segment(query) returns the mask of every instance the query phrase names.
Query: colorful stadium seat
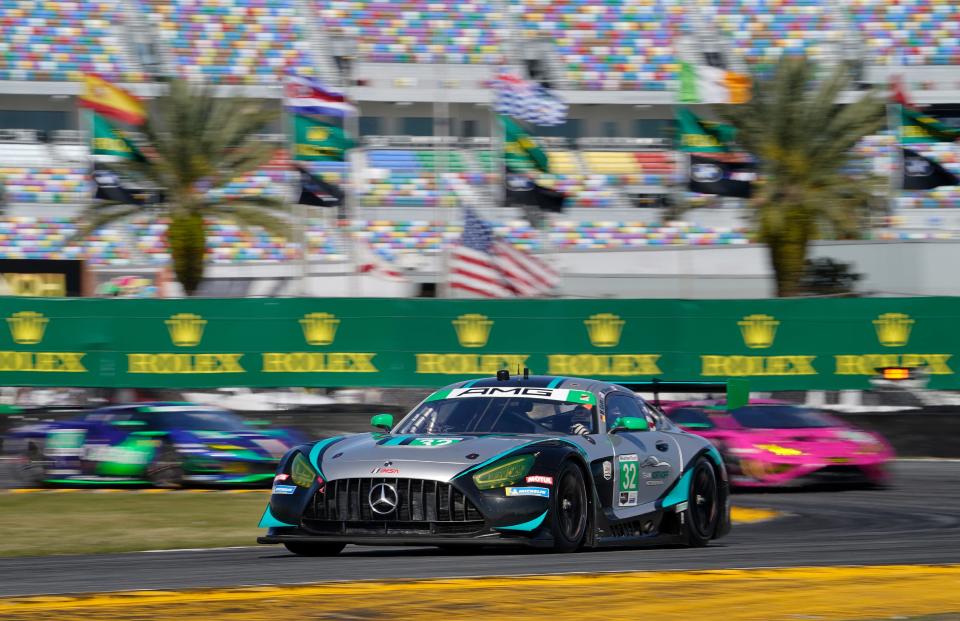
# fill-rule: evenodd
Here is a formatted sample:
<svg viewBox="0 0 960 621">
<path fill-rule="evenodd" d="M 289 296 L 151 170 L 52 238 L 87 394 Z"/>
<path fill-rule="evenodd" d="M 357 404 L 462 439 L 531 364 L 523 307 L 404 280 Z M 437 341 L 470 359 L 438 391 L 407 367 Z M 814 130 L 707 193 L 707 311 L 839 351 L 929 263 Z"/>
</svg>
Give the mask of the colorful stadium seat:
<svg viewBox="0 0 960 621">
<path fill-rule="evenodd" d="M 144 81 L 145 76 L 130 60 L 120 27 L 122 9 L 116 2 L 108 0 L 0 0 L 0 80 L 63 81 L 79 81 L 84 73 L 97 73 L 113 81 L 134 82 Z"/>
<path fill-rule="evenodd" d="M 144 12 L 158 34 L 160 41 L 170 52 L 173 63 L 182 77 L 221 84 L 277 84 L 279 76 L 289 71 L 306 76 L 314 75 L 316 63 L 309 52 L 310 44 L 303 31 L 310 24 L 303 24 L 296 12 L 296 0 L 141 0 L 144 4 Z"/>
<path fill-rule="evenodd" d="M 375 62 L 408 63 L 499 64 L 506 61 L 500 46 L 508 35 L 505 17 L 496 6 L 475 0 L 463 2 L 418 0 L 316 0 L 316 7 L 324 26 L 331 32 L 356 39 L 358 53 L 364 59 Z"/>
</svg>

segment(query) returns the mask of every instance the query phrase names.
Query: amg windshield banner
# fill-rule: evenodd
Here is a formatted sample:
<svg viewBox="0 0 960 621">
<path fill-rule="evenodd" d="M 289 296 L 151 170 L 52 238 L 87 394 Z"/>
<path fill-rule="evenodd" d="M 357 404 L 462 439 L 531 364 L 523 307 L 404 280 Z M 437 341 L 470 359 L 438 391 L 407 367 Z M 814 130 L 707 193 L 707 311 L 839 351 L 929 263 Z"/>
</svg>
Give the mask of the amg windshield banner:
<svg viewBox="0 0 960 621">
<path fill-rule="evenodd" d="M 629 383 L 657 378 L 674 381 L 748 378 L 752 390 L 866 389 L 879 368 L 901 366 L 921 368 L 933 389 L 960 389 L 957 372 L 960 336 L 954 323 L 960 312 L 959 298 L 880 298 L 775 300 L 491 300 L 379 299 L 60 299 L 0 297 L 5 329 L 0 334 L 0 381 L 7 386 L 86 386 L 163 388 L 315 386 L 400 386 L 439 387 L 457 380 L 493 375 L 502 368 L 513 374 L 526 367 L 534 374 L 590 377 Z"/>
</svg>

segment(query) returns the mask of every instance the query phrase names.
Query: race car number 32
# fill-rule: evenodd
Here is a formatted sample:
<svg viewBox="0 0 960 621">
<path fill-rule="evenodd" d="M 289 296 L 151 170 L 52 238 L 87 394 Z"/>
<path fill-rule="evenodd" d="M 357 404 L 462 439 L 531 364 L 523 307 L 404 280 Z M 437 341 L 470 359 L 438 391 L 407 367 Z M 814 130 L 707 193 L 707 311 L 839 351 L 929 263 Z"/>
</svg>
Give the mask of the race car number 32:
<svg viewBox="0 0 960 621">
<path fill-rule="evenodd" d="M 619 475 L 618 480 L 618 502 L 619 506 L 636 506 L 638 502 L 639 476 L 638 471 L 638 454 L 627 454 L 618 456 Z"/>
</svg>

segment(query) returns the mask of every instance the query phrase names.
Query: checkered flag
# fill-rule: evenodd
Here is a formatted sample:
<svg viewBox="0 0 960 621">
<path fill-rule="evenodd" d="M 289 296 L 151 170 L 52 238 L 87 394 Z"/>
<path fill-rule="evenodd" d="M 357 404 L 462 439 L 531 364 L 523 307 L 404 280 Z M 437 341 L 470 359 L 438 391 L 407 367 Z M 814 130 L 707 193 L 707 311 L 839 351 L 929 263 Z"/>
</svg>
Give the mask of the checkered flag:
<svg viewBox="0 0 960 621">
<path fill-rule="evenodd" d="M 497 75 L 494 85 L 496 91 L 495 104 L 495 110 L 500 114 L 541 126 L 551 126 L 560 125 L 566 122 L 568 106 L 540 84 L 522 79 L 508 74 Z"/>
</svg>

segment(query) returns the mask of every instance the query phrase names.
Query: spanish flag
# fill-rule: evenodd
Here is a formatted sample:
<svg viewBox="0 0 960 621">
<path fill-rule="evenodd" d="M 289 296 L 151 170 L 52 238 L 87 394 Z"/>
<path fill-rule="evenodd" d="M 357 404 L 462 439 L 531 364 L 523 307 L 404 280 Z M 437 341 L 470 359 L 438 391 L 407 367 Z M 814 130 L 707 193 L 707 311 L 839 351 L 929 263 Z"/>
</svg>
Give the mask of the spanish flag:
<svg viewBox="0 0 960 621">
<path fill-rule="evenodd" d="M 140 125 L 145 121 L 146 113 L 144 105 L 136 96 L 96 75 L 92 74 L 84 74 L 84 86 L 79 98 L 80 107 L 92 109 L 109 118 L 133 125 Z"/>
</svg>

